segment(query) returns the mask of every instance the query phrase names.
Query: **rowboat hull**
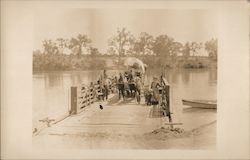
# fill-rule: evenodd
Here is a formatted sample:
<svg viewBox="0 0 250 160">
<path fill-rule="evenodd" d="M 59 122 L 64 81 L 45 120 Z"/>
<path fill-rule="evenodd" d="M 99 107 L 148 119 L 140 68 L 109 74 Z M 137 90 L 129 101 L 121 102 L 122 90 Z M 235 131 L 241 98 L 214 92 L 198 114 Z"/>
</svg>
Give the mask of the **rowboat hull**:
<svg viewBox="0 0 250 160">
<path fill-rule="evenodd" d="M 217 103 L 215 101 L 199 100 L 184 100 L 183 98 L 182 103 L 183 101 L 183 105 L 186 105 L 196 108 L 213 109 L 217 109 Z"/>
</svg>

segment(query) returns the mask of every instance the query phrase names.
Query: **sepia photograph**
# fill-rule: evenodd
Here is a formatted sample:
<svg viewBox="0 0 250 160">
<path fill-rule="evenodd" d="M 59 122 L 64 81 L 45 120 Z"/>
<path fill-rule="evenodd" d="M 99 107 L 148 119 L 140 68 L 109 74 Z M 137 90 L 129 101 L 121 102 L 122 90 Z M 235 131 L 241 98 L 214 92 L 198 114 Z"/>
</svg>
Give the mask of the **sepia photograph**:
<svg viewBox="0 0 250 160">
<path fill-rule="evenodd" d="M 1 0 L 1 29 L 1 136 L 0 159 L 187 159 L 250 159 L 250 151 L 249 120 L 250 114 L 249 96 L 250 88 L 249 81 L 250 58 L 249 31 L 250 3 L 246 0 L 177 0 L 142 0 L 138 1 L 112 0 L 96 1 L 82 0 L 20 0 Z"/>
<path fill-rule="evenodd" d="M 35 12 L 32 88 L 33 101 L 32 105 L 33 141 L 34 147 L 49 148 L 110 149 L 216 149 L 217 89 L 217 13 L 210 10 L 195 9 L 191 10 L 165 9 L 104 9 L 70 9 L 48 10 L 39 10 Z"/>
</svg>

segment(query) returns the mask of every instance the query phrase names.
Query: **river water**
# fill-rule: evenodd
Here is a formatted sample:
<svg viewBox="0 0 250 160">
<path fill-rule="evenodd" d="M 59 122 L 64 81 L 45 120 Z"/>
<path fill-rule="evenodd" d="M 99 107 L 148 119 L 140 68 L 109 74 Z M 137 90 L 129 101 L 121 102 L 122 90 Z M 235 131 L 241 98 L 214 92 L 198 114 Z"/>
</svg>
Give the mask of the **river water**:
<svg viewBox="0 0 250 160">
<path fill-rule="evenodd" d="M 32 118 L 33 124 L 33 128 L 40 125 L 39 119 L 43 119 L 47 117 L 51 118 L 55 118 L 68 112 L 69 108 L 69 90 L 71 86 L 78 85 L 82 83 L 88 84 L 92 81 L 96 81 L 96 80 L 100 75 L 104 71 L 57 71 L 55 72 L 37 72 L 33 73 L 33 114 Z M 177 112 L 177 115 L 181 114 L 182 104 L 181 100 L 184 98 L 187 99 L 197 99 L 216 100 L 217 92 L 217 69 L 176 69 L 174 70 L 165 70 L 165 76 L 171 86 L 171 97 L 173 112 Z M 154 76 L 159 76 L 162 72 L 158 70 L 147 70 L 145 80 L 149 85 L 153 77 Z M 107 71 L 108 75 L 118 74 L 118 71 L 113 70 L 111 71 Z"/>
</svg>

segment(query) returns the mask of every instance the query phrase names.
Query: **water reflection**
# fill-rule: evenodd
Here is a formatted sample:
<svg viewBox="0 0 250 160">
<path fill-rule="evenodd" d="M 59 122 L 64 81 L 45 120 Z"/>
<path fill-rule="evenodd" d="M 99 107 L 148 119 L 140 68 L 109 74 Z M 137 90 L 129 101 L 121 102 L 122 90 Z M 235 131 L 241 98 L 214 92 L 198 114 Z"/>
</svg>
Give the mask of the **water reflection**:
<svg viewBox="0 0 250 160">
<path fill-rule="evenodd" d="M 175 84 L 183 86 L 187 85 L 194 85 L 194 83 L 203 83 L 208 84 L 217 82 L 217 70 L 201 69 L 177 69 L 171 70 L 169 69 L 164 72 L 165 77 L 168 81 L 171 84 L 175 85 Z M 147 81 L 152 81 L 152 79 L 154 76 L 158 76 L 162 74 L 161 71 L 157 70 L 149 70 L 151 71 L 147 71 L 146 75 L 147 77 Z"/>
<path fill-rule="evenodd" d="M 182 79 L 182 83 L 186 85 L 189 83 L 190 79 L 190 73 L 186 72 L 183 72 L 182 77 L 181 75 Z"/>
<path fill-rule="evenodd" d="M 64 86 L 63 85 L 63 75 L 60 73 L 52 72 L 54 73 L 46 73 L 44 74 L 45 88 L 58 87 Z"/>
<path fill-rule="evenodd" d="M 83 83 L 89 84 L 92 81 L 96 81 L 96 80 L 102 73 L 102 71 L 76 71 L 72 72 L 59 72 L 39 73 L 35 73 L 33 76 L 33 81 L 43 81 L 45 85 L 43 85 L 45 89 L 60 87 L 63 87 L 68 83 L 72 85 L 77 85 Z M 165 77 L 171 85 L 172 84 L 177 84 L 183 86 L 190 85 L 194 85 L 194 83 L 201 83 L 209 85 L 217 82 L 217 70 L 203 70 L 187 69 L 183 70 L 166 70 L 164 73 Z M 161 71 L 157 70 L 147 70 L 145 79 L 146 83 L 150 83 L 152 80 L 154 76 L 160 77 L 158 76 L 161 75 Z M 118 73 L 118 71 L 108 71 L 109 74 L 113 75 Z"/>
<path fill-rule="evenodd" d="M 216 83 L 217 81 L 217 71 L 215 70 L 209 70 L 209 83 Z"/>
<path fill-rule="evenodd" d="M 178 70 L 174 70 L 170 72 L 171 79 L 170 82 L 171 83 L 175 84 L 178 83 L 178 79 L 179 75 Z"/>
</svg>

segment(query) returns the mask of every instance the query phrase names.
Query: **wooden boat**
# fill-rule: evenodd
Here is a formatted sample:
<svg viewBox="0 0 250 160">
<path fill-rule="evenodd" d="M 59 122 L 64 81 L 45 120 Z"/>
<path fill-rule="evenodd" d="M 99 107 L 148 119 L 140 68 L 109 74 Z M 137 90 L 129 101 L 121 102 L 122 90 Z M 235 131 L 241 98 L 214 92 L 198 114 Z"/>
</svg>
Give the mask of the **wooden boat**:
<svg viewBox="0 0 250 160">
<path fill-rule="evenodd" d="M 212 100 L 187 100 L 183 99 L 182 101 L 184 106 L 185 105 L 186 105 L 196 108 L 213 109 L 217 109 L 217 102 Z"/>
</svg>

